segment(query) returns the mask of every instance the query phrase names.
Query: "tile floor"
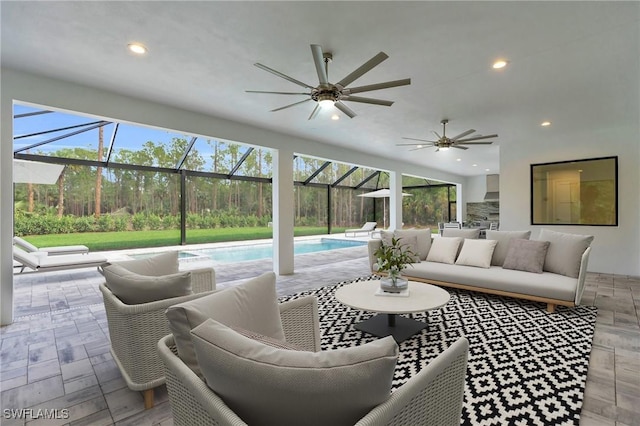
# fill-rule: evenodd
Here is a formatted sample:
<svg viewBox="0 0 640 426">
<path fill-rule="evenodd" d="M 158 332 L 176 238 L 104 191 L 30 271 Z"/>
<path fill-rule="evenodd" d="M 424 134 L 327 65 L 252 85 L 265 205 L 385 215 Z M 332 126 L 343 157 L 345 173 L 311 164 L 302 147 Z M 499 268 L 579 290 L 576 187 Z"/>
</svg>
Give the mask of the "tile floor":
<svg viewBox="0 0 640 426">
<path fill-rule="evenodd" d="M 1 403 L 0 424 L 5 425 L 69 424 L 74 425 L 169 425 L 173 424 L 165 387 L 156 390 L 156 406 L 145 412 L 141 394 L 127 388 L 109 352 L 108 327 L 98 287 L 102 276 L 92 269 L 15 276 L 15 322 L 0 329 L 0 377 Z M 583 301 L 599 307 L 581 421 L 581 425 L 640 425 L 640 278 L 594 273 L 588 275 L 588 282 Z M 278 293 L 284 295 L 369 274 L 365 246 L 296 256 L 296 274 L 278 277 Z M 253 261 L 216 266 L 218 288 L 229 286 L 272 269 L 271 261 Z M 68 412 L 68 419 L 51 420 L 37 419 L 24 420 L 8 419 L 11 409 L 32 409 L 31 414 L 36 415 L 39 409 L 58 410 L 59 417 Z M 183 262 L 182 268 L 201 266 L 200 262 Z"/>
</svg>

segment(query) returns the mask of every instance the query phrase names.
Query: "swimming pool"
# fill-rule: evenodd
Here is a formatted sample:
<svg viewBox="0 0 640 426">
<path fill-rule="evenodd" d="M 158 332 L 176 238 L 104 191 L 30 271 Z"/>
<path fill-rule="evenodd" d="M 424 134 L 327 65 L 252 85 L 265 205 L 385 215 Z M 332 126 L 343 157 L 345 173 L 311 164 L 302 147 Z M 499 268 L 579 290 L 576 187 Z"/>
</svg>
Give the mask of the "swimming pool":
<svg viewBox="0 0 640 426">
<path fill-rule="evenodd" d="M 199 249 L 179 251 L 179 258 L 186 260 L 195 260 L 200 257 L 208 257 L 216 263 L 230 263 L 253 260 L 273 258 L 273 247 L 271 243 L 259 243 L 257 244 L 232 246 L 206 249 Z M 330 238 L 322 238 L 318 239 L 294 241 L 294 255 L 330 250 L 361 246 L 366 245 L 367 241 L 328 239 Z M 148 254 L 129 255 L 134 258 L 147 258 L 159 253 L 146 253 Z"/>
</svg>

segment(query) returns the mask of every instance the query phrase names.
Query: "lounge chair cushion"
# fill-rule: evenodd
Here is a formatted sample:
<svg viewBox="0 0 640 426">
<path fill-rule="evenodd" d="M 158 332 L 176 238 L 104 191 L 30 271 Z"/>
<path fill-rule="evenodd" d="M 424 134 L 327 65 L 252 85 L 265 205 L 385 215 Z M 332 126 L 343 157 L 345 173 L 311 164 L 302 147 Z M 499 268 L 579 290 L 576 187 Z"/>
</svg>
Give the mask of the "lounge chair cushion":
<svg viewBox="0 0 640 426">
<path fill-rule="evenodd" d="M 173 298 L 192 294 L 191 279 L 191 272 L 181 272 L 173 274 L 158 276 L 141 275 L 131 271 L 119 265 L 114 264 L 103 267 L 103 272 L 105 277 L 106 285 L 116 297 L 126 304 L 132 305 Z"/>
<path fill-rule="evenodd" d="M 509 241 L 514 238 L 519 239 L 529 239 L 530 237 L 531 231 L 508 231 L 486 230 L 486 240 L 494 240 L 498 241 L 492 256 L 491 265 L 496 266 L 502 266 L 506 257 L 508 249 Z"/>
<path fill-rule="evenodd" d="M 197 358 L 208 386 L 223 399 L 232 411 L 249 424 L 290 425 L 341 425 L 354 424 L 368 412 L 389 397 L 399 347 L 392 337 L 388 336 L 363 345 L 335 350 L 314 352 L 284 350 L 270 347 L 241 335 L 221 323 L 210 319 L 191 331 Z"/>
<path fill-rule="evenodd" d="M 84 245 L 71 245 L 65 246 L 43 247 L 38 248 L 32 244 L 25 240 L 19 237 L 14 236 L 13 241 L 14 246 L 18 246 L 20 248 L 28 252 L 44 252 L 50 255 L 84 254 L 89 252 L 89 248 Z"/>
<path fill-rule="evenodd" d="M 240 327 L 284 342 L 285 338 L 279 310 L 275 284 L 276 278 L 274 272 L 268 272 L 241 284 L 192 301 L 182 303 L 169 307 L 166 312 L 169 323 L 169 328 L 173 334 L 179 356 L 196 374 L 201 375 L 195 354 L 190 334 L 191 330 L 210 318 L 221 322 L 230 327 Z"/>
<path fill-rule="evenodd" d="M 178 251 L 170 251 L 168 252 L 159 254 L 148 258 L 123 261 L 109 262 L 113 264 L 121 266 L 130 271 L 141 275 L 154 276 L 159 276 L 175 274 L 179 272 L 178 255 Z"/>
</svg>

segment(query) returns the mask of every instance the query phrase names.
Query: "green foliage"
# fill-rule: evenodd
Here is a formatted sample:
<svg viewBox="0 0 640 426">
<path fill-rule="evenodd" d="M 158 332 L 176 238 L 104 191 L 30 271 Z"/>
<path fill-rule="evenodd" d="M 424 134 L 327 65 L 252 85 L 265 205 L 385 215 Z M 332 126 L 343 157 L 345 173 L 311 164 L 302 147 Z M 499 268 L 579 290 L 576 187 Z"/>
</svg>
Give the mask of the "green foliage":
<svg viewBox="0 0 640 426">
<path fill-rule="evenodd" d="M 413 263 L 416 256 L 407 246 L 400 243 L 401 238 L 392 238 L 392 245 L 387 245 L 383 244 L 378 248 L 374 254 L 377 258 L 378 270 L 384 272 L 400 271 L 412 263 Z"/>
<path fill-rule="evenodd" d="M 133 230 L 140 231 L 145 229 L 146 225 L 146 216 L 142 213 L 137 213 L 133 215 L 132 220 L 132 226 Z"/>
<path fill-rule="evenodd" d="M 95 225 L 93 217 L 77 217 L 74 223 L 74 232 L 91 232 L 95 230 Z"/>
<path fill-rule="evenodd" d="M 104 214 L 106 215 L 101 215 L 97 221 L 97 230 L 101 232 L 108 232 L 114 230 L 115 226 L 115 222 L 112 216 L 108 215 Z"/>
<path fill-rule="evenodd" d="M 147 216 L 147 225 L 149 229 L 153 230 L 157 230 L 161 229 L 162 225 L 162 221 L 160 217 L 154 214 L 151 214 Z"/>
</svg>

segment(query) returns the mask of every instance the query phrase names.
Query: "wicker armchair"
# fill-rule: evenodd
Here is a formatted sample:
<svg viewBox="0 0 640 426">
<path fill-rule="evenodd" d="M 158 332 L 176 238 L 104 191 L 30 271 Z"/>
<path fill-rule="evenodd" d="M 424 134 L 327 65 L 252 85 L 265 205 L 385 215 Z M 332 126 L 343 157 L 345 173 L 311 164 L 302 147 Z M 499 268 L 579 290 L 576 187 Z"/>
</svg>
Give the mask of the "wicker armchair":
<svg viewBox="0 0 640 426">
<path fill-rule="evenodd" d="M 111 353 L 122 374 L 129 388 L 135 391 L 143 391 L 145 410 L 154 406 L 154 388 L 165 383 L 165 376 L 164 367 L 158 355 L 157 346 L 159 340 L 170 332 L 165 314 L 166 309 L 170 306 L 204 296 L 211 293 L 215 290 L 215 274 L 213 268 L 203 268 L 191 271 L 191 281 L 194 294 L 146 303 L 130 305 L 124 303 L 112 293 L 104 283 L 99 286 L 102 293 L 107 317 L 111 344 Z"/>
<path fill-rule="evenodd" d="M 420 424 L 449 425 L 459 425 L 461 416 L 468 351 L 468 341 L 462 337 L 415 376 L 389 396 L 387 400 L 373 409 L 356 424 L 361 426 L 378 425 L 416 425 Z M 160 356 L 166 367 L 166 382 L 175 425 L 247 425 L 244 421 L 229 408 L 221 398 L 178 357 L 172 334 L 159 340 L 158 347 Z M 319 323 L 318 319 L 317 302 L 310 296 L 280 304 L 280 311 L 287 342 L 292 343 L 308 350 L 320 351 Z"/>
</svg>

